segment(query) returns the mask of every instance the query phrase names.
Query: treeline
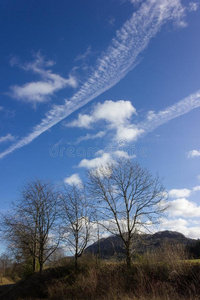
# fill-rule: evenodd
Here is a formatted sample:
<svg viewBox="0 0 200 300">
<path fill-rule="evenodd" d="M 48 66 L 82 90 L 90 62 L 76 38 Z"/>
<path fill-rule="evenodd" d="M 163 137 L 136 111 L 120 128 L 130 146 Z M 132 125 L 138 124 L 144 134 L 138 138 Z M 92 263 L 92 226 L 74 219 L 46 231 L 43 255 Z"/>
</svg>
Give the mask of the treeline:
<svg viewBox="0 0 200 300">
<path fill-rule="evenodd" d="M 127 159 L 121 159 L 114 163 L 99 168 L 88 173 L 86 182 L 83 186 L 75 185 L 58 187 L 50 181 L 37 179 L 29 181 L 21 190 L 19 200 L 12 204 L 11 210 L 1 215 L 0 231 L 2 240 L 7 243 L 10 250 L 17 261 L 31 261 L 33 272 L 39 269 L 40 273 L 42 272 L 44 265 L 62 246 L 67 254 L 70 250 L 74 255 L 76 269 L 78 265 L 78 258 L 81 257 L 90 240 L 99 238 L 102 230 L 119 235 L 123 242 L 126 254 L 126 260 L 127 266 L 131 266 L 132 254 L 132 242 L 135 233 L 155 223 L 167 207 L 163 204 L 166 197 L 166 192 L 158 176 L 154 177 L 145 169 L 138 164 Z"/>
</svg>

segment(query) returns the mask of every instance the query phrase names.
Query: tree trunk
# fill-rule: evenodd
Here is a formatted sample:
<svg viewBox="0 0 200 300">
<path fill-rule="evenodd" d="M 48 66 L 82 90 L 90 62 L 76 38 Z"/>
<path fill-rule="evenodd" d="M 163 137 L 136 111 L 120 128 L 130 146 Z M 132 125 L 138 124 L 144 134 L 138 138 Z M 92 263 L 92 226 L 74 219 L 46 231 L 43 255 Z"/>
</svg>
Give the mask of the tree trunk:
<svg viewBox="0 0 200 300">
<path fill-rule="evenodd" d="M 97 257 L 99 263 L 101 256 L 100 242 L 99 228 L 98 226 L 98 252 Z"/>
<path fill-rule="evenodd" d="M 131 254 L 130 247 L 130 243 L 127 243 L 126 248 L 126 263 L 128 268 L 132 267 L 131 266 Z"/>
<path fill-rule="evenodd" d="M 40 267 L 39 272 L 40 276 L 42 274 L 43 266 L 43 262 L 41 260 L 39 263 Z"/>
<path fill-rule="evenodd" d="M 33 261 L 33 272 L 37 271 L 36 270 L 36 250 L 37 246 L 36 241 L 36 231 L 34 235 L 33 248 L 33 255 L 32 253 Z"/>
<path fill-rule="evenodd" d="M 33 268 L 33 272 L 35 272 L 36 268 L 36 261 L 35 257 L 33 257 L 32 268 Z"/>
<path fill-rule="evenodd" d="M 41 276 L 41 274 L 43 269 L 44 259 L 43 242 L 42 245 L 40 247 L 40 252 L 39 261 L 40 269 L 39 272 Z"/>
<path fill-rule="evenodd" d="M 79 269 L 78 268 L 78 256 L 79 255 L 75 254 L 75 270 Z"/>
</svg>

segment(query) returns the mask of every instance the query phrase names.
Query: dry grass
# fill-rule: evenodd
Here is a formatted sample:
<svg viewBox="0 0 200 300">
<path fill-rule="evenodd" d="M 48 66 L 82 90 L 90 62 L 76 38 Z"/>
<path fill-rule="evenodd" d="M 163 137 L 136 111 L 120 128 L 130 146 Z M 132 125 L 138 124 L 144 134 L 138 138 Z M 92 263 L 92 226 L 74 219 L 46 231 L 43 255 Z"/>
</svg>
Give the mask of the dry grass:
<svg viewBox="0 0 200 300">
<path fill-rule="evenodd" d="M 38 299 L 61 300 L 71 299 L 104 300 L 195 300 L 200 299 L 200 264 L 191 264 L 186 261 L 186 253 L 178 246 L 168 246 L 164 245 L 163 248 L 153 253 L 149 253 L 133 264 L 132 268 L 128 269 L 123 263 L 116 263 L 98 262 L 91 258 L 82 260 L 78 271 L 74 270 L 73 262 L 66 262 L 66 265 L 45 270 L 41 278 L 37 273 L 25 280 L 20 282 L 8 291 L 4 295 L 0 295 L 0 300 L 23 299 Z"/>
<path fill-rule="evenodd" d="M 0 278 L 0 286 L 3 285 L 15 284 L 13 283 L 15 282 L 11 279 L 7 277 L 3 277 L 2 280 Z"/>
</svg>

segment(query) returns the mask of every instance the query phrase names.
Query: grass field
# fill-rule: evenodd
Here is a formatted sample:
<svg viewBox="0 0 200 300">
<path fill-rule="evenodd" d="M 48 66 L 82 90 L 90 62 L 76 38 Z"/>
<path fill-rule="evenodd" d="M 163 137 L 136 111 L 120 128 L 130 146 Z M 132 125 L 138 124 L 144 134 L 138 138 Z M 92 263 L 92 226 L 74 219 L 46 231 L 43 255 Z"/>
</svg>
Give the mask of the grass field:
<svg viewBox="0 0 200 300">
<path fill-rule="evenodd" d="M 75 267 L 73 258 L 65 258 L 57 262 L 53 267 L 45 268 L 42 274 L 34 273 L 33 274 L 27 273 L 25 277 L 13 285 L 9 279 L 0 286 L 0 299 L 3 300 L 31 300 L 35 299 L 62 300 L 122 300 L 200 300 L 200 259 L 189 259 L 185 250 L 181 245 L 165 245 L 158 249 L 139 256 L 133 262 L 131 267 L 127 267 L 124 260 L 120 262 L 115 259 L 106 260 L 102 260 L 90 255 L 86 255 L 79 259 L 79 265 L 77 270 Z"/>
<path fill-rule="evenodd" d="M 62 266 L 45 269 L 41 277 L 37 272 L 31 275 L 12 286 L 8 286 L 0 295 L 0 300 L 33 299 L 65 300 L 69 299 L 92 300 L 195 300 L 200 299 L 200 260 L 190 260 L 170 262 L 170 264 L 163 262 L 163 263 L 147 260 L 142 261 L 135 264 L 129 269 L 122 263 L 112 263 L 101 261 L 97 264 L 96 259 L 80 260 L 79 270 L 75 270 L 73 262 L 67 262 Z"/>
</svg>

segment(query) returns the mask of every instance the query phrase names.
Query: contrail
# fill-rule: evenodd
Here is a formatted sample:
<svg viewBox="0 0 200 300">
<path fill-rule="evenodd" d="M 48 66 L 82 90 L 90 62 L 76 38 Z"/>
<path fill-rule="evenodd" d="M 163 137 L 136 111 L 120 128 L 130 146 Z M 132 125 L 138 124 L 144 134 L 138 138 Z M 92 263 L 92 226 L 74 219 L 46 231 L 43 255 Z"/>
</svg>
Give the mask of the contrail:
<svg viewBox="0 0 200 300">
<path fill-rule="evenodd" d="M 4 157 L 16 150 L 30 143 L 44 132 L 65 118 L 78 109 L 118 83 L 136 64 L 138 56 L 148 45 L 150 41 L 159 31 L 164 23 L 169 20 L 173 20 L 181 26 L 185 23 L 181 20 L 185 16 L 185 11 L 179 0 L 148 0 L 143 3 L 137 11 L 133 13 L 131 18 L 116 32 L 116 36 L 112 40 L 110 45 L 97 61 L 96 65 L 92 74 L 76 94 L 62 105 L 55 105 L 46 115 L 44 119 L 42 119 L 41 123 L 34 127 L 31 133 L 12 145 L 0 154 L 0 158 Z"/>
<path fill-rule="evenodd" d="M 155 113 L 154 113 L 146 120 L 140 123 L 138 127 L 146 132 L 150 132 L 154 130 L 163 124 L 164 124 L 175 118 L 187 113 L 196 108 L 200 107 L 200 90 L 198 90 L 198 91 L 192 94 L 180 101 L 171 106 L 168 107 L 164 110 L 159 111 L 161 112 Z"/>
</svg>

